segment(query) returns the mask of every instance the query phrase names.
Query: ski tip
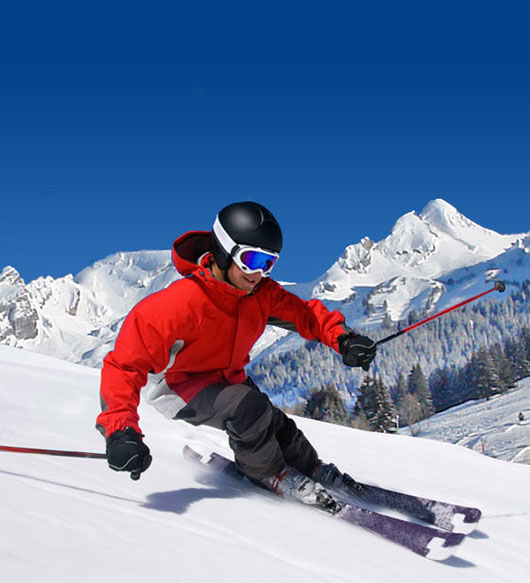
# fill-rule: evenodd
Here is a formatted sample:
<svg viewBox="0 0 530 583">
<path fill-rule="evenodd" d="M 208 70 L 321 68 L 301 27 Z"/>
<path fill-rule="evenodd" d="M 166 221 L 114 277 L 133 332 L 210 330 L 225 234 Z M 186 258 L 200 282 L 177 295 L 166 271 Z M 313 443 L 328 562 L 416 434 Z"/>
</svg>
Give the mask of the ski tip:
<svg viewBox="0 0 530 583">
<path fill-rule="evenodd" d="M 451 533 L 446 537 L 434 536 L 426 547 L 427 551 L 426 558 L 436 561 L 444 561 L 454 554 L 454 547 L 458 546 L 464 539 L 466 535 L 459 533 Z"/>
<path fill-rule="evenodd" d="M 467 509 L 465 521 L 467 523 L 477 523 L 480 519 L 482 515 L 482 513 L 480 509 L 476 508 L 471 508 Z"/>
<path fill-rule="evenodd" d="M 481 517 L 482 513 L 479 509 L 473 508 L 469 508 L 464 511 L 455 513 L 452 519 L 453 531 L 457 533 L 469 534 L 474 531 Z"/>
</svg>

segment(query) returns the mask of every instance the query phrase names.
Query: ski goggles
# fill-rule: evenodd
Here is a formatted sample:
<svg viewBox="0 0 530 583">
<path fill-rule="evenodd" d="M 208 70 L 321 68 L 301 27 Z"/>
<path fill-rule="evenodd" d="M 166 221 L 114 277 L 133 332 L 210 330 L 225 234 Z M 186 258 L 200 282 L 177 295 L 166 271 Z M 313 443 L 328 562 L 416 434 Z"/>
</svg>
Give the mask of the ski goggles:
<svg viewBox="0 0 530 583">
<path fill-rule="evenodd" d="M 230 236 L 223 227 L 217 217 L 214 223 L 213 231 L 222 246 L 231 257 L 236 264 L 243 272 L 248 274 L 261 272 L 264 277 L 268 276 L 279 257 L 279 253 L 257 247 L 246 245 L 238 245 Z"/>
<path fill-rule="evenodd" d="M 264 277 L 268 276 L 279 257 L 279 254 L 274 252 L 268 251 L 260 248 L 247 246 L 238 247 L 238 248 L 232 257 L 237 266 L 244 272 L 248 274 L 255 273 L 261 271 Z"/>
</svg>

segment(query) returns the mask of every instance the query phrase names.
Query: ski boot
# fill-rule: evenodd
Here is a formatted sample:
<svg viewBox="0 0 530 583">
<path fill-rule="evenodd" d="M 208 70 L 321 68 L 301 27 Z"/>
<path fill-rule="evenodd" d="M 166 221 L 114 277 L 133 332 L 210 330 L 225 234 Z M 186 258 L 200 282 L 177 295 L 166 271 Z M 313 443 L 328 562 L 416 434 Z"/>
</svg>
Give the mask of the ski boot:
<svg viewBox="0 0 530 583">
<path fill-rule="evenodd" d="M 328 488 L 335 491 L 348 494 L 361 499 L 365 494 L 364 488 L 352 478 L 349 474 L 343 473 L 332 463 L 325 463 L 319 459 L 311 474 L 311 479 Z"/>
<path fill-rule="evenodd" d="M 290 466 L 287 466 L 276 474 L 260 481 L 261 485 L 271 491 L 287 499 L 292 499 L 301 502 L 305 504 L 312 505 L 329 513 L 334 514 L 340 510 L 340 505 L 321 485 Z"/>
</svg>

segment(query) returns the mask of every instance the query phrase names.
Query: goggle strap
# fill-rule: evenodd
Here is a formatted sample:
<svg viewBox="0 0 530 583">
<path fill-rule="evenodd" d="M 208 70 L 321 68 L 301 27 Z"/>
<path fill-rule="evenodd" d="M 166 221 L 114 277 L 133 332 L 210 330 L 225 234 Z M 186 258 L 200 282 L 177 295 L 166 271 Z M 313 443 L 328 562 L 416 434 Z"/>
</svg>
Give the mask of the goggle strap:
<svg viewBox="0 0 530 583">
<path fill-rule="evenodd" d="M 232 255 L 232 253 L 237 244 L 230 236 L 224 228 L 221 223 L 217 215 L 213 227 L 213 231 L 220 243 L 224 250 L 230 255 Z"/>
</svg>

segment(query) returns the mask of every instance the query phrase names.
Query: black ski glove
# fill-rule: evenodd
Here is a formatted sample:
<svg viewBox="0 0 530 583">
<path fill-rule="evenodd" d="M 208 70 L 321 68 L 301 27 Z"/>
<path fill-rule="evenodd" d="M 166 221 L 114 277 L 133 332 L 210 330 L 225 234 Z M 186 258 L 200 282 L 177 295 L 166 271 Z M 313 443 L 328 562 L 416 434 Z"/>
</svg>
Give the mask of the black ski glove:
<svg viewBox="0 0 530 583">
<path fill-rule="evenodd" d="M 151 463 L 152 459 L 149 448 L 142 441 L 142 435 L 132 428 L 128 427 L 110 435 L 107 439 L 107 459 L 109 467 L 116 471 L 129 471 L 131 479 L 138 480 L 141 473 L 148 469 Z"/>
<path fill-rule="evenodd" d="M 376 346 L 374 341 L 367 337 L 359 335 L 349 329 L 346 333 L 339 336 L 338 340 L 339 350 L 343 358 L 344 364 L 351 367 L 360 366 L 364 371 L 368 371 L 371 362 L 375 356 L 376 352 Z"/>
</svg>

